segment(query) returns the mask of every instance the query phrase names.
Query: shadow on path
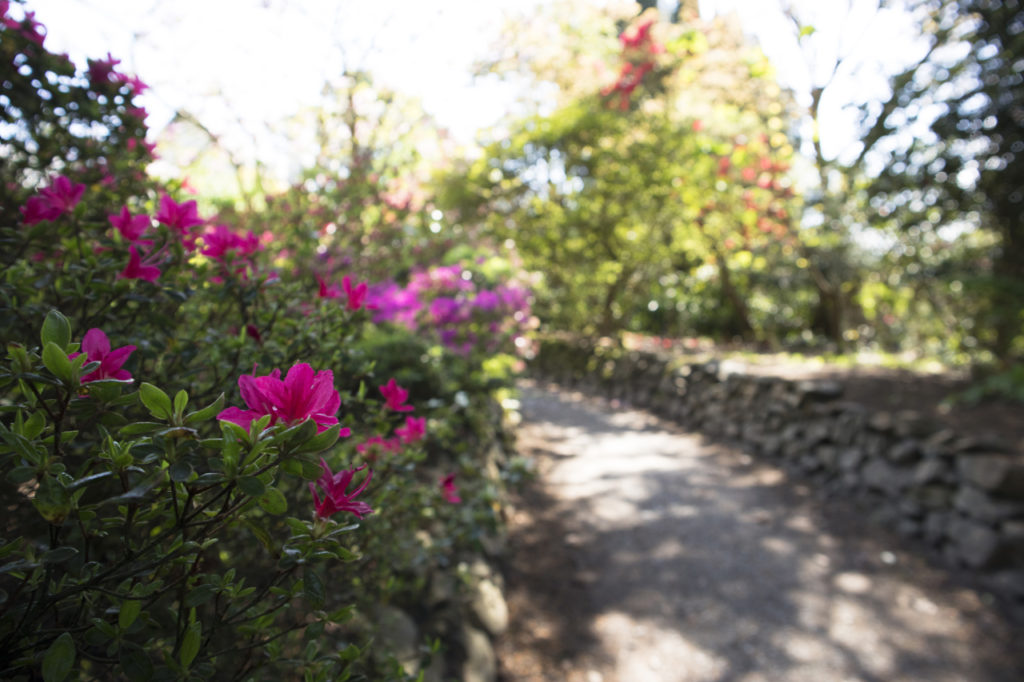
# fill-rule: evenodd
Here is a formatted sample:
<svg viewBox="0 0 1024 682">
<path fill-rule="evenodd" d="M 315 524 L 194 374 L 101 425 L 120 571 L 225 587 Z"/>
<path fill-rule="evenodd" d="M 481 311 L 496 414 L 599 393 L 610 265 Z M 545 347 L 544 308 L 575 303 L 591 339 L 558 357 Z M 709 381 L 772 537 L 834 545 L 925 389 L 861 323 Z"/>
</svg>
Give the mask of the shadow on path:
<svg viewBox="0 0 1024 682">
<path fill-rule="evenodd" d="M 732 448 L 707 443 L 649 415 L 584 400 L 582 396 L 525 385 L 520 449 L 536 461 L 539 478 L 522 493 L 513 516 L 507 578 L 513 627 L 498 645 L 504 682 L 559 680 L 594 682 L 650 682 L 1007 681 L 1024 680 L 1021 654 L 1013 648 L 1015 633 L 976 593 L 955 583 L 950 576 L 899 550 L 898 541 L 863 521 L 863 511 L 835 500 L 823 505 L 806 486 L 785 479 L 781 471 Z"/>
</svg>

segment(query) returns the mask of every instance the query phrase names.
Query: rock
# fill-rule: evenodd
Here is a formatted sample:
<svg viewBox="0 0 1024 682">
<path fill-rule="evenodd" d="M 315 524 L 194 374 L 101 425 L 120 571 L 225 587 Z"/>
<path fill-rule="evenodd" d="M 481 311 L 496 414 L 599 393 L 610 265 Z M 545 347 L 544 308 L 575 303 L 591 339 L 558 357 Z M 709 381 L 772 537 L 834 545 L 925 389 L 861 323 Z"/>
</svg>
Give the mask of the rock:
<svg viewBox="0 0 1024 682">
<path fill-rule="evenodd" d="M 957 457 L 958 471 L 968 481 L 979 487 L 1000 495 L 1011 496 L 1024 496 L 1024 463 L 1018 458 L 1012 456 L 1000 454 L 968 454 Z"/>
<path fill-rule="evenodd" d="M 999 527 L 1000 533 L 1002 540 L 1002 549 L 1005 557 L 1015 568 L 1020 569 L 1024 568 L 1024 520 L 1012 520 L 1001 523 Z"/>
<path fill-rule="evenodd" d="M 825 421 L 817 421 L 809 424 L 806 428 L 804 434 L 804 439 L 807 445 L 812 446 L 829 441 L 831 428 L 829 422 Z"/>
<path fill-rule="evenodd" d="M 884 433 L 892 430 L 894 421 L 892 414 L 886 411 L 879 411 L 872 414 L 868 419 L 867 425 L 870 429 Z"/>
<path fill-rule="evenodd" d="M 840 451 L 837 447 L 830 445 L 821 445 L 816 449 L 817 456 L 826 470 L 833 471 L 837 470 Z"/>
<path fill-rule="evenodd" d="M 392 655 L 409 675 L 417 675 L 420 665 L 420 635 L 418 627 L 413 619 L 401 609 L 387 605 L 378 605 L 374 610 L 372 616 L 380 646 L 373 649 Z"/>
<path fill-rule="evenodd" d="M 843 386 L 839 382 L 827 380 L 806 380 L 797 382 L 796 387 L 796 391 L 803 399 L 815 401 L 826 401 L 838 399 L 844 392 Z"/>
<path fill-rule="evenodd" d="M 1011 450 L 1006 443 L 997 437 L 993 436 L 965 436 L 955 440 L 950 446 L 953 451 L 959 453 L 1005 453 Z"/>
<path fill-rule="evenodd" d="M 943 460 L 935 458 L 921 461 L 914 470 L 913 479 L 913 483 L 917 485 L 922 485 L 941 482 L 945 479 L 951 468 Z"/>
<path fill-rule="evenodd" d="M 947 455 L 951 453 L 951 449 L 950 445 L 956 438 L 956 433 L 950 429 L 942 429 L 930 435 L 923 441 L 922 448 L 923 454 L 927 457 L 939 457 Z"/>
<path fill-rule="evenodd" d="M 897 531 L 901 536 L 908 537 L 917 537 L 923 534 L 922 525 L 920 522 L 910 519 L 901 519 L 897 525 Z"/>
<path fill-rule="evenodd" d="M 893 430 L 896 435 L 902 438 L 906 438 L 924 436 L 928 435 L 932 429 L 932 425 L 929 419 L 924 415 L 914 410 L 902 410 L 893 415 Z"/>
<path fill-rule="evenodd" d="M 999 537 L 994 529 L 966 518 L 957 516 L 949 523 L 948 534 L 956 551 L 956 558 L 968 567 L 980 569 L 993 567 L 999 547 Z"/>
<path fill-rule="evenodd" d="M 1016 517 L 1024 516 L 1024 505 L 994 499 L 980 489 L 969 485 L 962 485 L 957 491 L 954 501 L 954 506 L 967 515 L 979 521 L 993 523 Z"/>
<path fill-rule="evenodd" d="M 465 656 L 461 678 L 461 682 L 496 682 L 497 676 L 497 665 L 496 656 L 489 637 L 486 633 L 467 624 L 463 624 L 462 631 L 462 640 Z"/>
<path fill-rule="evenodd" d="M 920 444 L 917 440 L 911 439 L 904 439 L 892 446 L 887 453 L 888 458 L 895 463 L 902 464 L 910 463 L 919 459 L 921 450 Z"/>
<path fill-rule="evenodd" d="M 947 534 L 950 516 L 947 512 L 937 511 L 926 515 L 923 527 L 924 537 L 927 542 L 933 545 L 938 545 L 946 538 Z"/>
<path fill-rule="evenodd" d="M 909 498 L 923 507 L 930 509 L 950 509 L 954 495 L 954 490 L 948 486 L 940 484 L 926 484 L 912 487 L 908 494 Z"/>
<path fill-rule="evenodd" d="M 470 601 L 470 609 L 480 624 L 491 634 L 496 636 L 502 634 L 508 629 L 509 617 L 507 605 L 501 590 L 491 579 L 481 579 L 475 584 Z"/>
<path fill-rule="evenodd" d="M 1024 597 L 1024 573 L 1017 570 L 1006 570 L 993 573 L 989 578 L 989 582 L 999 591 L 1020 598 Z"/>
<path fill-rule="evenodd" d="M 858 468 L 865 458 L 864 452 L 858 448 L 854 447 L 850 447 L 843 450 L 839 455 L 838 463 L 841 470 L 848 472 L 852 471 Z"/>
<path fill-rule="evenodd" d="M 880 459 L 873 459 L 864 468 L 862 474 L 865 485 L 870 489 L 882 491 L 891 497 L 897 496 L 901 490 L 910 484 L 910 476 L 906 470 L 899 469 Z"/>
</svg>

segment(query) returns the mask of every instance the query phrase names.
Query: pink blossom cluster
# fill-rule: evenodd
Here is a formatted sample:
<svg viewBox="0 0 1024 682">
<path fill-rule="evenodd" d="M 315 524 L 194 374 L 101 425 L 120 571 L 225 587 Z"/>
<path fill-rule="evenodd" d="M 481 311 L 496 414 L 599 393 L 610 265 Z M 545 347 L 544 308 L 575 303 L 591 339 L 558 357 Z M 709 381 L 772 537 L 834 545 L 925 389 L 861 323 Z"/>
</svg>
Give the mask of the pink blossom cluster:
<svg viewBox="0 0 1024 682">
<path fill-rule="evenodd" d="M 335 284 L 330 284 L 318 274 L 316 278 L 319 285 L 318 297 L 322 299 L 339 299 L 344 296 L 346 300 L 346 309 L 350 311 L 356 311 L 363 308 L 373 309 L 366 301 L 369 288 L 368 283 L 364 282 L 353 284 L 351 277 L 346 274 L 342 279 L 342 284 L 340 288 Z"/>
<path fill-rule="evenodd" d="M 373 320 L 377 322 L 393 322 L 411 329 L 430 328 L 435 330 L 443 345 L 457 353 L 467 355 L 478 347 L 493 350 L 506 340 L 520 334 L 529 316 L 529 292 L 523 288 L 511 285 L 500 285 L 492 289 L 477 288 L 470 271 L 459 265 L 438 267 L 413 273 L 408 284 L 403 287 L 391 281 L 370 288 L 369 300 L 376 310 Z"/>
<path fill-rule="evenodd" d="M 663 52 L 665 48 L 652 37 L 651 32 L 654 25 L 654 20 L 647 20 L 621 34 L 620 39 L 623 48 L 622 57 L 623 62 L 616 81 L 601 91 L 603 97 L 618 93 L 618 106 L 622 111 L 628 108 L 632 93 L 642 83 L 645 76 L 655 68 L 655 56 Z"/>
<path fill-rule="evenodd" d="M 29 198 L 21 209 L 24 224 L 32 225 L 45 221 L 54 221 L 63 215 L 70 213 L 80 201 L 86 188 L 84 184 L 72 182 L 68 177 L 61 175 L 54 178 L 49 186 L 39 190 L 37 194 Z"/>
<path fill-rule="evenodd" d="M 90 81 L 94 86 L 100 86 L 111 82 L 128 85 L 133 90 L 134 94 L 141 94 L 150 87 L 137 77 L 116 71 L 116 67 L 122 61 L 115 58 L 108 52 L 106 59 L 93 60 L 88 58 L 87 62 L 88 66 L 87 70 Z"/>
<path fill-rule="evenodd" d="M 99 362 L 99 366 L 87 372 L 81 379 L 82 383 L 104 380 L 131 381 L 133 376 L 122 366 L 136 349 L 135 345 L 128 345 L 112 350 L 110 342 L 106 334 L 98 328 L 92 328 L 85 333 L 81 345 L 81 352 L 73 352 L 68 356 L 70 360 L 84 353 L 87 358 L 87 363 Z"/>
<path fill-rule="evenodd" d="M 10 2 L 7 0 L 0 0 L 0 25 L 4 26 L 6 29 L 18 31 L 28 40 L 40 46 L 43 45 L 46 35 L 44 28 L 35 18 L 35 12 L 25 12 L 23 20 L 19 21 L 9 16 Z"/>
</svg>

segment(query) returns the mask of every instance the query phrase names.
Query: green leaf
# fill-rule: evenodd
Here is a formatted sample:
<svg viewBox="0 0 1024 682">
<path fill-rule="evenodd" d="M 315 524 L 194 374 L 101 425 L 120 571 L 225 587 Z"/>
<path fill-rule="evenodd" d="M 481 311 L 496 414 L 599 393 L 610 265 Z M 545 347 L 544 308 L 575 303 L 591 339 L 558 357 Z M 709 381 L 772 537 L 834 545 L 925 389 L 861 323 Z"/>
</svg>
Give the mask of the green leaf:
<svg viewBox="0 0 1024 682">
<path fill-rule="evenodd" d="M 298 453 L 316 453 L 321 452 L 333 446 L 339 437 L 340 428 L 340 424 L 335 424 L 326 430 L 306 440 L 295 452 Z"/>
<path fill-rule="evenodd" d="M 284 495 L 276 488 L 271 487 L 266 489 L 265 493 L 259 498 L 258 502 L 259 506 L 269 513 L 275 515 L 284 514 L 287 510 L 287 501 Z"/>
<path fill-rule="evenodd" d="M 246 518 L 243 523 L 257 538 L 266 549 L 271 552 L 275 552 L 276 548 L 272 537 L 268 531 L 261 526 Z"/>
<path fill-rule="evenodd" d="M 60 525 L 67 516 L 71 508 L 70 494 L 53 476 L 46 475 L 41 481 L 32 500 L 33 505 L 44 519 L 53 525 Z"/>
<path fill-rule="evenodd" d="M 54 564 L 61 563 L 70 559 L 79 554 L 78 550 L 72 547 L 58 547 L 44 553 L 41 558 L 44 563 L 49 563 Z"/>
<path fill-rule="evenodd" d="M 315 570 L 309 569 L 305 572 L 304 581 L 304 595 L 310 602 L 314 608 L 319 608 L 323 603 L 325 599 L 325 588 L 322 580 Z"/>
<path fill-rule="evenodd" d="M 118 621 L 118 625 L 121 630 L 125 630 L 133 624 L 141 611 L 142 601 L 138 599 L 127 599 L 122 601 L 121 607 L 119 612 Z"/>
<path fill-rule="evenodd" d="M 43 657 L 42 668 L 42 675 L 44 682 L 61 682 L 70 672 L 76 658 L 76 649 L 71 633 L 65 632 L 58 637 L 50 646 Z"/>
<path fill-rule="evenodd" d="M 59 347 L 62 351 L 67 348 L 71 341 L 71 328 L 68 319 L 55 309 L 48 313 L 43 323 L 40 336 L 43 347 L 49 343 L 53 343 Z"/>
<path fill-rule="evenodd" d="M 173 405 L 175 415 L 181 415 L 184 411 L 188 403 L 188 395 L 186 391 L 182 389 L 177 392 L 174 398 Z"/>
<path fill-rule="evenodd" d="M 187 481 L 191 476 L 193 472 L 192 466 L 187 462 L 183 460 L 179 460 L 169 467 L 169 474 L 172 481 L 178 483 Z"/>
<path fill-rule="evenodd" d="M 182 666 L 187 669 L 198 654 L 201 643 L 201 621 L 195 621 L 189 625 L 184 636 L 179 654 L 179 659 Z"/>
<path fill-rule="evenodd" d="M 170 419 L 173 414 L 171 401 L 165 392 L 153 385 L 143 381 L 139 388 L 139 393 L 140 399 L 154 417 L 158 419 Z"/>
<path fill-rule="evenodd" d="M 76 480 L 67 486 L 68 491 L 72 491 L 96 481 L 111 477 L 114 475 L 112 471 L 104 471 Z"/>
<path fill-rule="evenodd" d="M 207 602 L 215 596 L 218 590 L 216 586 L 211 584 L 201 584 L 189 591 L 184 600 L 184 604 L 186 608 L 195 607 Z"/>
<path fill-rule="evenodd" d="M 122 642 L 121 648 L 119 652 L 119 660 L 126 676 L 133 682 L 148 682 L 153 678 L 153 664 L 144 648 L 129 642 Z"/>
<path fill-rule="evenodd" d="M 222 392 L 215 401 L 206 407 L 196 411 L 192 412 L 185 416 L 184 423 L 190 424 L 207 420 L 213 417 L 222 410 L 225 400 L 224 394 Z"/>
<path fill-rule="evenodd" d="M 146 434 L 158 431 L 166 428 L 166 424 L 158 422 L 135 422 L 127 425 L 120 429 L 119 433 L 126 436 L 130 436 Z"/>
<path fill-rule="evenodd" d="M 7 476 L 7 480 L 14 484 L 19 485 L 33 479 L 36 475 L 36 471 L 35 467 L 29 466 L 20 466 L 10 470 Z"/>
<path fill-rule="evenodd" d="M 45 344 L 42 354 L 43 365 L 55 376 L 67 385 L 72 385 L 74 381 L 73 376 L 73 369 L 71 361 L 63 349 L 55 343 L 51 341 Z"/>
<path fill-rule="evenodd" d="M 254 497 L 258 497 L 264 494 L 265 488 L 265 484 L 257 477 L 251 476 L 247 476 L 238 479 L 237 484 L 239 488 L 246 494 Z"/>
<path fill-rule="evenodd" d="M 22 435 L 31 440 L 38 437 L 42 432 L 45 426 L 45 417 L 42 411 L 36 411 L 25 421 L 21 431 Z"/>
</svg>

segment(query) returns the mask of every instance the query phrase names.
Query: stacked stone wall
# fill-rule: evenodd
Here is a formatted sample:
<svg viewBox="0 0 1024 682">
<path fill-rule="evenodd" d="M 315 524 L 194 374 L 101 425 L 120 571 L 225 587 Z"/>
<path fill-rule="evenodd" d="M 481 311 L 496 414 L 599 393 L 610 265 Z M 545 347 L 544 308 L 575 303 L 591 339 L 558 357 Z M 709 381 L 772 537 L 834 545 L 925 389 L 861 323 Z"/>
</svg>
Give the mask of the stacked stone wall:
<svg viewBox="0 0 1024 682">
<path fill-rule="evenodd" d="M 869 497 L 876 517 L 895 527 L 902 535 L 919 539 L 950 564 L 983 573 L 988 580 L 1017 598 L 1024 598 L 1024 457 L 1004 442 L 961 435 L 909 409 L 889 411 L 843 400 L 843 384 L 833 380 L 797 380 L 748 374 L 726 360 L 677 365 L 657 355 L 567 340 L 544 340 L 530 369 L 543 378 L 645 409 L 709 437 L 734 441 L 752 455 L 766 458 L 811 479 L 829 493 Z"/>
</svg>

